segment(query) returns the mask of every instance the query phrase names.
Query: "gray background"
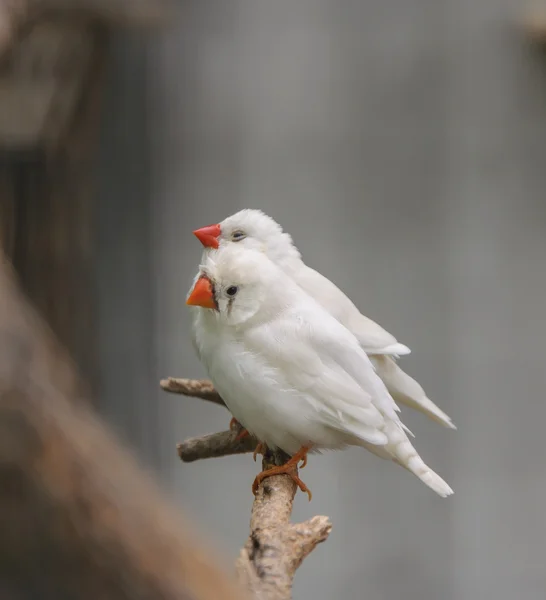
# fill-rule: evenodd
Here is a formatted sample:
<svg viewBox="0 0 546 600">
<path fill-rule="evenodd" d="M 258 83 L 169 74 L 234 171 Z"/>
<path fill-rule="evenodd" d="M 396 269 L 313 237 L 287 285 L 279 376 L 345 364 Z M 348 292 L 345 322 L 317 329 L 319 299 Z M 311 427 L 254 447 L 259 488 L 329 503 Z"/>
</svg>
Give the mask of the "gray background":
<svg viewBox="0 0 546 600">
<path fill-rule="evenodd" d="M 249 456 L 181 465 L 174 444 L 186 437 L 226 428 L 230 415 L 203 402 L 160 393 L 157 381 L 166 375 L 204 376 L 188 339 L 189 317 L 183 301 L 202 250 L 190 230 L 217 221 L 243 207 L 263 208 L 293 235 L 307 262 L 335 280 L 363 310 L 414 350 L 401 364 L 456 421 L 459 431 L 446 431 L 419 415 L 403 411 L 422 456 L 455 488 L 455 496 L 443 501 L 403 470 L 358 449 L 312 458 L 303 475 L 315 498 L 296 497 L 295 520 L 326 513 L 334 523 L 332 537 L 305 562 L 296 579 L 295 598 L 470 600 L 483 598 L 536 600 L 546 597 L 545 351 L 546 229 L 546 59 L 527 46 L 514 24 L 521 2 L 503 0 L 205 0 L 181 2 L 170 29 L 154 38 L 124 37 L 117 44 L 106 107 L 99 171 L 99 301 L 101 320 L 101 410 L 137 451 L 179 503 L 226 553 L 235 557 L 246 536 L 251 502 L 250 484 L 258 469 Z"/>
</svg>

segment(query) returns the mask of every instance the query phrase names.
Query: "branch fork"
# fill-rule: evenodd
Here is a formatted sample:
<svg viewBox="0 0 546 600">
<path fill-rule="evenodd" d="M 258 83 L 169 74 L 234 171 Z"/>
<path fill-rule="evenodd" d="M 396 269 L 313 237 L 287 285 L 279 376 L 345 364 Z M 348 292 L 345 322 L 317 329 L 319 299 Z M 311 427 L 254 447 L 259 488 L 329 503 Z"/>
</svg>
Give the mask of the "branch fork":
<svg viewBox="0 0 546 600">
<path fill-rule="evenodd" d="M 253 597 L 265 600 L 290 600 L 293 580 L 296 571 L 304 559 L 317 545 L 328 538 L 332 525 L 328 517 L 316 516 L 304 522 L 295 524 L 290 521 L 297 484 L 290 476 L 282 474 L 265 478 L 257 487 L 250 520 L 250 535 L 237 560 L 236 569 L 239 580 L 249 590 Z M 243 437 L 239 435 L 242 429 L 239 424 L 229 430 L 189 439 L 177 445 L 178 455 L 183 462 L 192 462 L 203 459 L 255 452 L 259 441 L 251 435 Z M 225 407 L 225 403 L 210 381 L 175 378 L 168 378 L 161 381 L 161 388 L 167 392 L 199 398 Z M 284 465 L 291 457 L 280 451 L 265 450 L 262 463 L 263 470 Z"/>
</svg>

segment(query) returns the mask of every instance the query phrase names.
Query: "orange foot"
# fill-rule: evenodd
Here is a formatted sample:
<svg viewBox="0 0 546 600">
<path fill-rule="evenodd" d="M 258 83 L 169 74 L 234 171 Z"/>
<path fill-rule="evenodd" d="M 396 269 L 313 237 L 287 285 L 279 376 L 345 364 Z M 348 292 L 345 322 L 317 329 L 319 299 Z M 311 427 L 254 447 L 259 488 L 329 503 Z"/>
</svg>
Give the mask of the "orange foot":
<svg viewBox="0 0 546 600">
<path fill-rule="evenodd" d="M 309 447 L 302 447 L 298 452 L 287 461 L 284 465 L 272 467 L 258 474 L 253 483 L 252 488 L 254 495 L 256 495 L 259 486 L 262 481 L 267 478 L 274 475 L 285 474 L 291 477 L 300 490 L 307 493 L 310 501 L 312 498 L 312 493 L 294 471 L 296 469 L 300 460 L 302 461 L 301 469 L 307 464 L 307 454 L 309 450 Z M 262 449 L 260 444 L 255 451 L 255 455 Z"/>
<path fill-rule="evenodd" d="M 259 454 L 264 454 L 267 448 L 265 444 L 259 442 L 254 451 L 253 456 L 254 462 L 256 462 L 258 453 Z"/>
<path fill-rule="evenodd" d="M 236 436 L 235 441 L 239 441 L 243 439 L 249 435 L 249 433 L 246 429 L 242 428 L 238 435 Z M 235 418 L 232 418 L 229 425 L 229 429 L 232 430 L 236 428 L 236 427 L 241 425 L 240 424 Z"/>
</svg>

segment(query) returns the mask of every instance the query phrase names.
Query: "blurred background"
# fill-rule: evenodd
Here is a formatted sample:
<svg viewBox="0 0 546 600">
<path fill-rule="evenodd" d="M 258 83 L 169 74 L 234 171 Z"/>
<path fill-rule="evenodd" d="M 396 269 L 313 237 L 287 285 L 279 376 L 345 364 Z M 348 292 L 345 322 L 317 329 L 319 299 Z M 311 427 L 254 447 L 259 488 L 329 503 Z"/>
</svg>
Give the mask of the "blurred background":
<svg viewBox="0 0 546 600">
<path fill-rule="evenodd" d="M 453 419 L 459 430 L 451 432 L 408 410 L 402 412 L 423 458 L 453 486 L 456 495 L 443 501 L 405 471 L 358 449 L 311 458 L 303 477 L 313 492 L 313 503 L 297 494 L 294 520 L 327 514 L 335 525 L 331 537 L 306 560 L 296 578 L 294 598 L 470 600 L 481 598 L 536 600 L 544 597 L 546 586 L 546 454 L 544 449 L 546 301 L 546 58 L 538 47 L 529 45 L 517 23 L 525 7 L 518 0 L 201 0 L 179 2 L 168 27 L 151 37 L 124 31 L 112 40 L 113 64 L 108 72 L 96 165 L 96 248 L 94 305 L 97 311 L 98 350 L 95 382 L 99 409 L 175 499 L 228 556 L 235 557 L 247 535 L 252 496 L 250 485 L 259 468 L 248 455 L 182 465 L 175 444 L 186 438 L 227 428 L 230 414 L 205 402 L 162 393 L 157 382 L 165 376 L 206 377 L 189 340 L 190 318 L 184 301 L 202 251 L 191 231 L 247 207 L 264 209 L 292 235 L 306 262 L 337 283 L 361 309 L 413 350 L 399 363 Z"/>
</svg>

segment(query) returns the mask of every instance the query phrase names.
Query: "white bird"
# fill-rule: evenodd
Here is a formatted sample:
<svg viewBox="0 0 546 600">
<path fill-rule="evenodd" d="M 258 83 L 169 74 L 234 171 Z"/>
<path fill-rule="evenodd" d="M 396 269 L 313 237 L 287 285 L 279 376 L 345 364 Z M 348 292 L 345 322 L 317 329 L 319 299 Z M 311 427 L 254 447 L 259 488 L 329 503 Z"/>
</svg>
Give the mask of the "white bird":
<svg viewBox="0 0 546 600">
<path fill-rule="evenodd" d="M 293 467 L 309 453 L 355 445 L 364 447 L 382 457 L 391 459 L 409 470 L 443 498 L 453 493 L 448 484 L 426 465 L 410 442 L 397 413 L 399 409 L 376 373 L 370 360 L 352 333 L 320 306 L 262 252 L 235 245 L 229 245 L 206 256 L 187 298 L 187 305 L 200 308 L 194 309 L 193 335 L 198 354 L 216 388 L 235 418 L 252 434 L 269 448 L 279 448 L 293 457 L 286 466 L 262 472 L 254 484 L 273 474 L 286 473 L 292 476 L 304 491 L 309 491 L 295 475 Z"/>
<path fill-rule="evenodd" d="M 350 299 L 331 281 L 304 263 L 289 234 L 283 231 L 280 225 L 262 211 L 253 209 L 244 209 L 227 218 L 220 223 L 201 228 L 193 232 L 205 247 L 205 255 L 211 249 L 221 248 L 232 243 L 236 243 L 247 248 L 261 250 L 305 291 L 319 303 L 335 318 L 352 332 L 365 352 L 369 355 L 378 373 L 390 393 L 396 401 L 422 412 L 430 418 L 448 428 L 457 429 L 450 417 L 428 398 L 421 385 L 399 367 L 395 359 L 410 352 L 408 347 L 398 342 L 396 338 L 372 320 L 362 314 Z"/>
</svg>

